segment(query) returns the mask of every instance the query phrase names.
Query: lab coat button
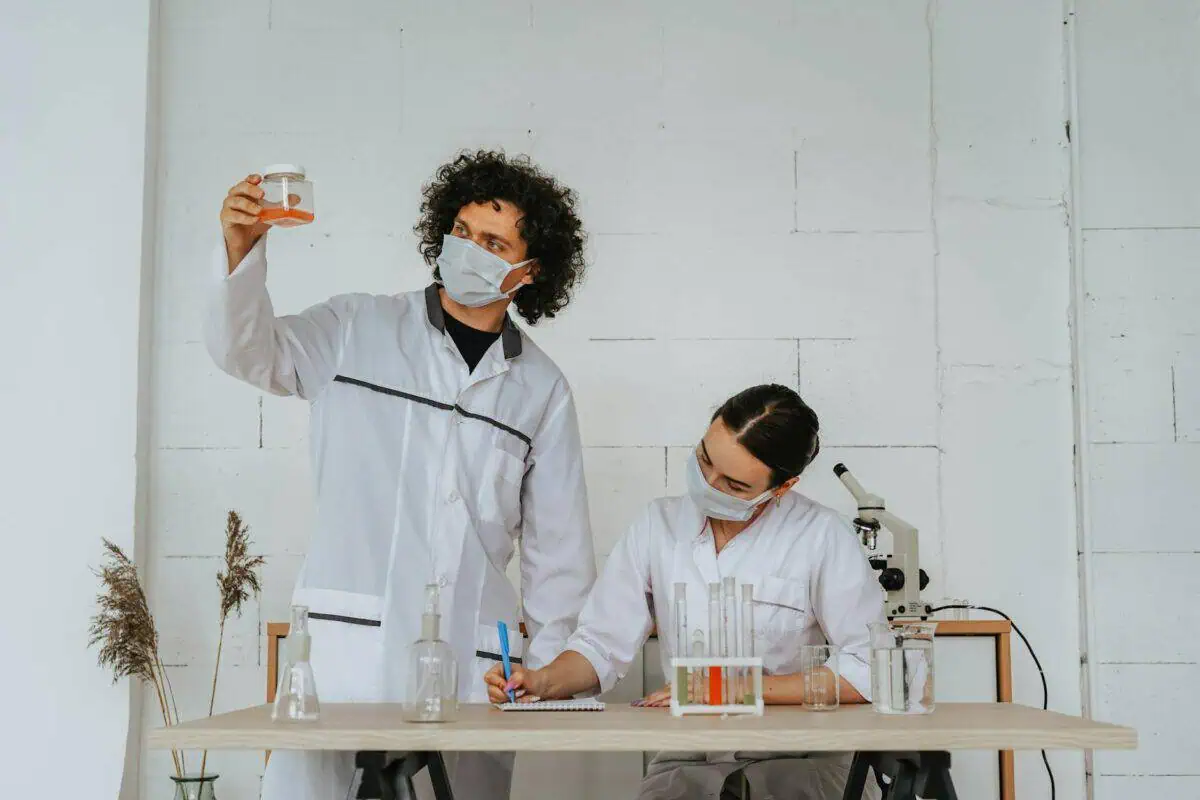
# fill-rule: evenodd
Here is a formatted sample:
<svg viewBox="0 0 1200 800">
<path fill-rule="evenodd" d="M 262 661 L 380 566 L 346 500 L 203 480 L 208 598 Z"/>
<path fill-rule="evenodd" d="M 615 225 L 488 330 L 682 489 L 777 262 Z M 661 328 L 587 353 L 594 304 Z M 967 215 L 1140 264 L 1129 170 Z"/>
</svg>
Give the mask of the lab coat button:
<svg viewBox="0 0 1200 800">
<path fill-rule="evenodd" d="M 447 501 L 450 503 L 456 503 L 460 499 L 460 495 L 456 490 L 452 490 L 447 497 Z"/>
<path fill-rule="evenodd" d="M 437 576 L 437 585 L 441 588 L 445 588 L 449 584 L 449 580 L 445 574 L 442 574 Z"/>
</svg>

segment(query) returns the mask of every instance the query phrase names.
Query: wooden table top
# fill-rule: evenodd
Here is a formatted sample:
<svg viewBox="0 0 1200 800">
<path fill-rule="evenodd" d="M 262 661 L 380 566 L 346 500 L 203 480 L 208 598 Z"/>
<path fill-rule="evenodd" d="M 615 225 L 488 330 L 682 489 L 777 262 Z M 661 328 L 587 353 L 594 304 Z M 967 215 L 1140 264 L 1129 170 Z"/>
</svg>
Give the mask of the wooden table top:
<svg viewBox="0 0 1200 800">
<path fill-rule="evenodd" d="M 643 709 L 611 704 L 602 712 L 503 712 L 488 705 L 461 705 L 456 722 L 439 724 L 403 723 L 399 704 L 323 704 L 321 719 L 318 723 L 273 723 L 266 705 L 152 730 L 147 743 L 153 748 L 284 750 L 407 751 L 411 750 L 520 751 L 772 751 L 1106 749 L 1135 749 L 1138 737 L 1133 729 L 1008 703 L 942 703 L 929 715 L 893 716 L 878 714 L 868 705 L 844 706 L 833 712 L 812 712 L 800 707 L 769 707 L 763 717 L 672 717 L 666 709 Z"/>
</svg>

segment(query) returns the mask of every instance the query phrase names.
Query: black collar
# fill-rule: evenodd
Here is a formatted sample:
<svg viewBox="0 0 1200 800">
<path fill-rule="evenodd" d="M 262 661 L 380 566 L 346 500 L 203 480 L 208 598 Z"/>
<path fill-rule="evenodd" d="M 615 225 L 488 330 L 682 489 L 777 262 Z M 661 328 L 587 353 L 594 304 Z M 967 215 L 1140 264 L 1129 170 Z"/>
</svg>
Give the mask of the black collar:
<svg viewBox="0 0 1200 800">
<path fill-rule="evenodd" d="M 441 333 L 445 333 L 445 312 L 440 301 L 439 284 L 435 282 L 426 288 L 425 293 L 427 315 L 431 325 Z M 510 317 L 506 313 L 501 334 L 504 355 L 505 359 L 512 359 L 520 355 L 522 351 L 522 343 L 520 331 Z"/>
</svg>

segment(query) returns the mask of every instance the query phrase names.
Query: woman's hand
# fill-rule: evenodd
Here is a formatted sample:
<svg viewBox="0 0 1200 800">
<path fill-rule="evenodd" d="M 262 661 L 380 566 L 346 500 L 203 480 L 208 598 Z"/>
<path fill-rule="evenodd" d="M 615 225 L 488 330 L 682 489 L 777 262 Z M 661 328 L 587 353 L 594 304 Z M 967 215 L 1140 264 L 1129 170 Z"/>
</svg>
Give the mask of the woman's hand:
<svg viewBox="0 0 1200 800">
<path fill-rule="evenodd" d="M 671 692 L 671 688 L 667 686 L 649 694 L 640 700 L 636 701 L 631 705 L 638 707 L 653 707 L 658 708 L 670 706 Z"/>
<path fill-rule="evenodd" d="M 517 702 L 538 702 L 541 693 L 538 689 L 541 683 L 539 670 L 526 669 L 518 665 L 513 665 L 510 679 L 505 681 L 502 664 L 497 663 L 483 676 L 488 689 L 489 701 L 493 703 L 509 703 L 507 692 L 513 689 Z"/>
</svg>

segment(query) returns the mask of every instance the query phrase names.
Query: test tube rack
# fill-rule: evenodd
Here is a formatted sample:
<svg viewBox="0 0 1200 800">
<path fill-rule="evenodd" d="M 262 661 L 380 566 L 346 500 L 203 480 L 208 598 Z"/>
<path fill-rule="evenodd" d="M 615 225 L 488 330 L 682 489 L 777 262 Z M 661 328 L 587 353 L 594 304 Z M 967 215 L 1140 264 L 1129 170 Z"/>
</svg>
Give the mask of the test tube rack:
<svg viewBox="0 0 1200 800">
<path fill-rule="evenodd" d="M 692 658 L 671 658 L 671 693 L 670 708 L 673 716 L 697 715 L 751 715 L 762 716 L 764 712 L 762 681 L 763 660 L 759 657 L 690 657 Z M 705 686 L 709 688 L 708 677 L 716 669 L 723 682 L 731 680 L 735 672 L 741 672 L 741 680 L 749 679 L 747 688 L 753 691 L 751 702 L 727 703 L 696 702 L 690 699 L 688 687 L 680 687 L 678 679 L 681 668 L 690 678 L 698 673 L 704 676 Z"/>
</svg>

